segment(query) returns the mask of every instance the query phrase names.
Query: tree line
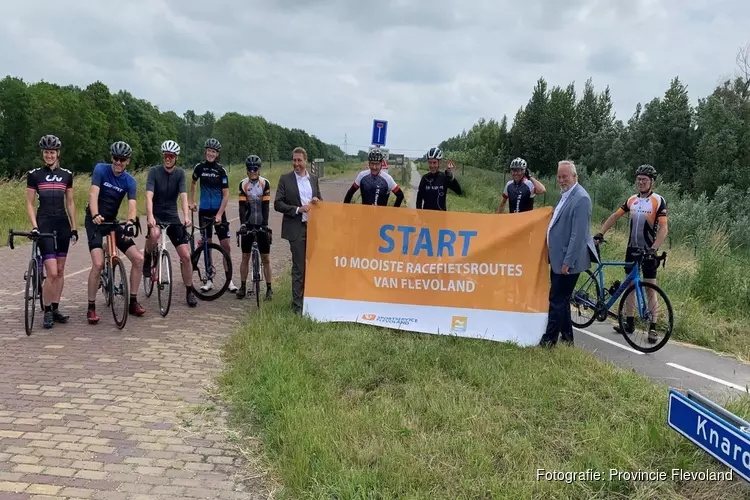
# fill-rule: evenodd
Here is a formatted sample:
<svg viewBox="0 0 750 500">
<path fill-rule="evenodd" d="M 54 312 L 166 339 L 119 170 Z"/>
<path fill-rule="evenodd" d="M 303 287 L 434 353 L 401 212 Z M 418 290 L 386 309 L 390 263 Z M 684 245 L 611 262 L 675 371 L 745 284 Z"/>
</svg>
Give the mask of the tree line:
<svg viewBox="0 0 750 500">
<path fill-rule="evenodd" d="M 63 143 L 61 162 L 64 167 L 76 172 L 90 172 L 97 162 L 109 160 L 109 145 L 116 140 L 126 140 L 133 149 L 132 169 L 144 168 L 161 162 L 160 144 L 167 139 L 177 140 L 181 147 L 181 165 L 191 166 L 203 159 L 203 144 L 208 137 L 216 137 L 222 144 L 221 161 L 226 164 L 241 162 L 250 153 L 258 154 L 266 162 L 270 160 L 291 160 L 291 150 L 300 145 L 307 150 L 309 159 L 320 157 L 330 162 L 342 160 L 345 154 L 338 146 L 324 143 L 316 137 L 296 128 L 289 129 L 268 121 L 262 117 L 230 112 L 218 118 L 210 110 L 200 115 L 189 109 L 181 116 L 173 111 L 161 112 L 158 107 L 123 90 L 114 94 L 100 81 L 92 83 L 84 89 L 72 85 L 64 86 L 46 82 L 28 84 L 18 77 L 6 76 L 0 83 L 0 178 L 15 178 L 23 175 L 41 160 L 37 142 L 44 134 L 56 134 Z"/>
<path fill-rule="evenodd" d="M 750 44 L 738 52 L 737 61 L 740 74 L 716 87 L 710 95 L 699 99 L 697 106 L 691 106 L 687 88 L 676 76 L 662 97 L 656 97 L 644 105 L 639 103 L 627 123 L 615 118 L 609 86 L 602 92 L 596 92 L 591 79 L 586 81 L 579 100 L 574 84 L 550 87 L 543 77 L 538 80 L 527 104 L 517 111 L 510 128 L 505 114 L 500 121 L 482 118 L 469 130 L 442 142 L 440 146 L 453 159 L 473 166 L 495 170 L 506 170 L 511 159 L 520 155 L 528 161 L 531 170 L 539 175 L 553 175 L 560 159 L 571 159 L 591 173 L 621 172 L 631 181 L 638 164 L 651 163 L 659 172 L 659 180 L 676 186 L 680 194 L 705 194 L 711 199 L 720 187 L 730 184 L 741 193 L 750 190 Z"/>
</svg>

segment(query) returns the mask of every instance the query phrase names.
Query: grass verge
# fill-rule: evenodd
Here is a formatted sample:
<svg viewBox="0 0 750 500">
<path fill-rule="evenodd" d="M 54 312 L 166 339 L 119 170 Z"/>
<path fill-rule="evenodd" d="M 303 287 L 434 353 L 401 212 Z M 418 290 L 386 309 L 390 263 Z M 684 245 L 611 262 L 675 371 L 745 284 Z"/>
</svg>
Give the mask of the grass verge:
<svg viewBox="0 0 750 500">
<path fill-rule="evenodd" d="M 619 369 L 575 348 L 519 348 L 510 344 L 409 333 L 356 324 L 319 323 L 290 313 L 290 279 L 280 279 L 274 301 L 249 319 L 247 326 L 235 333 L 225 349 L 227 368 L 220 380 L 223 394 L 233 408 L 233 423 L 261 436 L 268 467 L 284 486 L 280 498 L 500 498 L 504 499 L 541 498 L 569 499 L 586 498 L 739 498 L 748 491 L 745 483 L 685 481 L 643 482 L 608 477 L 610 469 L 622 471 L 725 470 L 665 425 L 668 392 L 636 374 Z M 537 480 L 537 469 L 552 471 L 600 471 L 605 480 L 564 482 Z M 747 415 L 750 409 L 746 400 L 727 405 L 740 415 Z"/>
</svg>

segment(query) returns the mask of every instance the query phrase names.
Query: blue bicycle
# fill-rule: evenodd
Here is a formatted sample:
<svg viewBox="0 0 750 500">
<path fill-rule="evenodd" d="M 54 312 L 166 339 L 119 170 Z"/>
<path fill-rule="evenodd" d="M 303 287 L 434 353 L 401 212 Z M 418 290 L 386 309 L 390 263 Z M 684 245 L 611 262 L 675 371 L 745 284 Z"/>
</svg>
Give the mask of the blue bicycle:
<svg viewBox="0 0 750 500">
<path fill-rule="evenodd" d="M 571 296 L 571 321 L 577 328 L 586 328 L 596 321 L 605 322 L 609 317 L 617 318 L 620 330 L 626 342 L 636 350 L 646 353 L 656 352 L 666 344 L 672 333 L 674 320 L 671 302 L 665 292 L 655 284 L 641 280 L 641 266 L 644 260 L 656 260 L 656 265 L 661 264 L 663 268 L 666 259 L 666 252 L 657 255 L 637 250 L 633 254 L 633 262 L 600 261 L 595 271 L 586 270 L 584 282 Z M 637 326 L 631 332 L 627 328 L 626 316 L 632 316 L 635 321 L 641 320 L 646 323 L 648 347 L 638 344 L 633 339 Z M 623 283 L 616 279 L 610 287 L 606 288 L 604 282 L 604 268 L 615 266 L 630 269 Z M 626 305 L 629 301 L 634 302 L 637 313 L 627 314 Z M 666 307 L 651 307 L 657 298 L 661 298 Z M 617 315 L 610 310 L 619 299 L 620 300 Z M 587 312 L 592 315 L 582 321 L 574 316 L 574 312 L 585 318 Z M 607 242 L 602 239 L 601 243 Z"/>
</svg>

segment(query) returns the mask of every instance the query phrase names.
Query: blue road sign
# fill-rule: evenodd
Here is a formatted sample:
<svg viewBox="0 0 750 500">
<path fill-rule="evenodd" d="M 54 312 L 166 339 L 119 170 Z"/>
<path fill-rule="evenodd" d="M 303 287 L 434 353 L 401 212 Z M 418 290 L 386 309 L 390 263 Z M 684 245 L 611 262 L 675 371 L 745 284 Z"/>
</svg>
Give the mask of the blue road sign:
<svg viewBox="0 0 750 500">
<path fill-rule="evenodd" d="M 385 146 L 386 142 L 387 125 L 388 123 L 387 121 L 374 119 L 373 123 L 372 138 L 371 144 L 374 146 Z"/>
<path fill-rule="evenodd" d="M 738 428 L 674 389 L 670 389 L 667 421 L 669 426 L 689 440 L 698 447 L 730 468 L 750 483 L 750 436 Z"/>
</svg>

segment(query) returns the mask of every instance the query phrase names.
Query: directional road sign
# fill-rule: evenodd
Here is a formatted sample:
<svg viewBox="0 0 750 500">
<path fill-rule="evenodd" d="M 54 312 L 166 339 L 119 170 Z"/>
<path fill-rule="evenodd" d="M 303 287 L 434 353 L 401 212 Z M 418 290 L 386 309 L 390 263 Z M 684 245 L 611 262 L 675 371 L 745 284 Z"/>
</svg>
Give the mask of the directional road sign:
<svg viewBox="0 0 750 500">
<path fill-rule="evenodd" d="M 373 122 L 372 139 L 371 145 L 383 146 L 386 144 L 386 140 L 387 126 L 388 122 L 384 120 L 379 120 L 375 119 Z"/>
</svg>

